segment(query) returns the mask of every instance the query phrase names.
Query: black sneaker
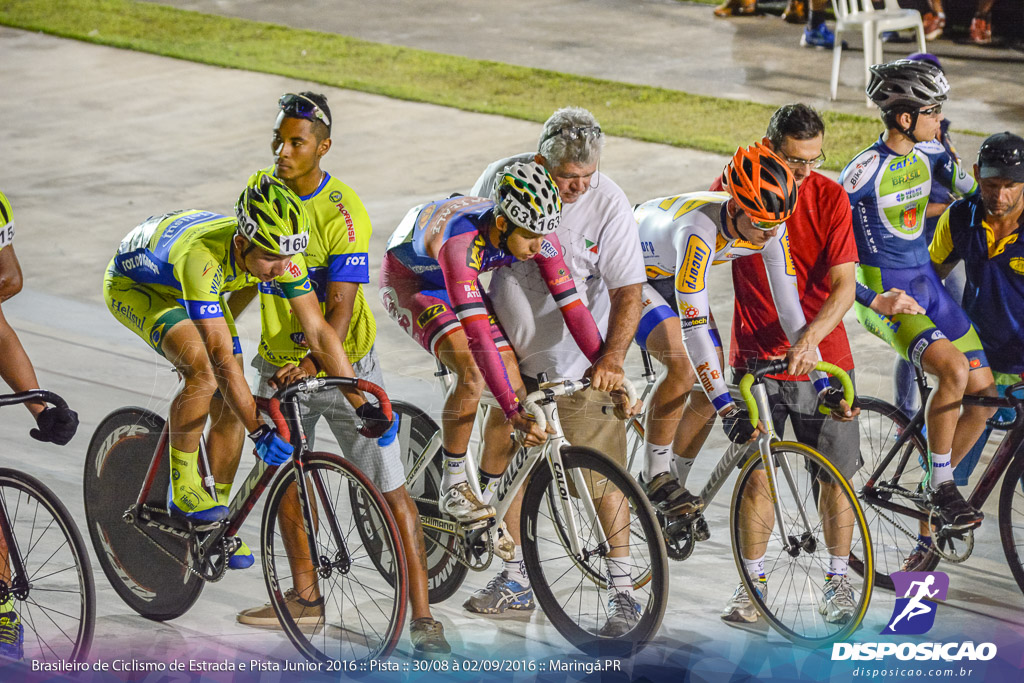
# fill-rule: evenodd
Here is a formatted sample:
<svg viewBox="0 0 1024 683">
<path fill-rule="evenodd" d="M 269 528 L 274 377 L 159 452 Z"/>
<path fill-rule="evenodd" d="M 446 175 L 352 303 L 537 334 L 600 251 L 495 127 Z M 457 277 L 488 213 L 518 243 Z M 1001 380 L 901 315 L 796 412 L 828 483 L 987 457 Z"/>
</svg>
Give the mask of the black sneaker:
<svg viewBox="0 0 1024 683">
<path fill-rule="evenodd" d="M 950 480 L 941 484 L 929 492 L 929 503 L 936 508 L 940 515 L 944 525 L 953 527 L 962 528 L 977 526 L 984 519 L 984 514 L 967 503 L 959 491 L 954 481 Z"/>
<path fill-rule="evenodd" d="M 703 500 L 698 496 L 693 495 L 680 485 L 674 476 L 668 472 L 662 472 L 655 476 L 650 483 L 645 482 L 641 474 L 639 482 L 644 492 L 650 501 L 663 515 L 670 516 L 683 515 L 698 511 L 703 508 Z"/>
</svg>

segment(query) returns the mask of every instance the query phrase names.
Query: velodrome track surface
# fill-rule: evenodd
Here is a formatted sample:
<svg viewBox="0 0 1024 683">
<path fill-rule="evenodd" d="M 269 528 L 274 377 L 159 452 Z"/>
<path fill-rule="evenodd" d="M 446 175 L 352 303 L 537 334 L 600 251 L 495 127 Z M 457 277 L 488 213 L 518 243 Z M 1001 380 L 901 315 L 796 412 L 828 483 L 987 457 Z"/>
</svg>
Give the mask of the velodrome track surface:
<svg viewBox="0 0 1024 683">
<path fill-rule="evenodd" d="M 30 422 L 24 409 L 8 408 L 0 422 L 1 461 L 41 477 L 60 495 L 84 528 L 80 474 L 89 437 L 102 416 L 121 405 L 142 405 L 162 412 L 176 385 L 168 366 L 110 316 L 101 300 L 102 271 L 123 235 L 147 216 L 179 208 L 204 208 L 228 213 L 248 174 L 271 161 L 269 142 L 279 94 L 312 85 L 284 78 L 216 68 L 0 28 L 0 122 L 0 145 L 4 161 L 0 185 L 15 207 L 17 226 L 15 246 L 25 274 L 25 291 L 3 307 L 34 361 L 42 385 L 64 396 L 82 417 L 80 433 L 67 448 L 43 445 L 28 438 Z M 481 169 L 496 157 L 534 148 L 538 127 L 534 124 L 320 87 L 328 95 L 338 123 L 325 167 L 358 190 L 376 226 L 371 252 L 373 282 L 386 237 L 405 211 L 416 203 L 468 189 Z M 259 563 L 208 587 L 190 613 L 170 623 L 149 622 L 127 610 L 96 566 L 99 612 L 94 653 L 141 658 L 296 659 L 298 655 L 282 635 L 236 625 L 235 611 L 267 600 Z M 787 645 L 776 636 L 733 629 L 720 622 L 717 613 L 736 585 L 726 525 L 727 499 L 722 495 L 708 512 L 713 536 L 685 563 L 672 565 L 672 599 L 656 645 L 643 656 L 656 661 L 663 652 L 683 650 L 707 663 L 724 666 Z M 975 555 L 966 565 L 941 567 L 952 574 L 950 598 L 929 639 L 962 639 L 960 634 L 1024 629 L 1020 594 L 1006 570 L 994 523 L 979 531 Z M 609 139 L 601 168 L 622 186 L 632 201 L 704 188 L 725 163 L 724 157 L 621 139 Z M 482 586 L 492 574 L 470 576 L 461 594 L 434 608 L 456 653 L 473 657 L 498 651 L 509 658 L 564 654 L 568 646 L 542 616 L 496 620 L 468 616 L 460 607 L 467 591 Z M 432 385 L 432 360 L 387 320 L 371 291 L 369 298 L 379 322 L 378 346 L 391 394 L 436 411 L 440 396 Z M 889 396 L 890 352 L 848 317 L 862 392 Z M 720 326 L 727 328 L 731 293 L 727 269 L 718 268 L 711 281 Z M 893 597 L 878 591 L 864 626 L 877 634 L 892 612 Z M 717 429 L 692 477 L 702 482 L 726 442 Z M 259 322 L 249 313 L 240 322 L 246 353 L 252 353 Z M 250 543 L 259 536 L 257 516 L 242 529 Z"/>
</svg>

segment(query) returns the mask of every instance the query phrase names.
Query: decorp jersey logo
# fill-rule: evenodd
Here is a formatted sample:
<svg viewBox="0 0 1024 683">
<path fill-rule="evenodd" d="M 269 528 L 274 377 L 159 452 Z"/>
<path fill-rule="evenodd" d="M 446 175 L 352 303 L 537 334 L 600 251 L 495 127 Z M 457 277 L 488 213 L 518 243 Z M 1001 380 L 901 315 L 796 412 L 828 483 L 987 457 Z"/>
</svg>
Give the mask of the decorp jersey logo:
<svg viewBox="0 0 1024 683">
<path fill-rule="evenodd" d="M 688 239 L 682 261 L 676 279 L 676 289 L 680 292 L 685 294 L 701 292 L 705 289 L 705 273 L 712 255 L 709 245 L 697 235 L 691 235 Z"/>
<path fill-rule="evenodd" d="M 950 583 L 948 576 L 942 572 L 897 572 L 892 575 L 895 590 L 898 597 L 893 612 L 886 627 L 880 633 L 885 634 L 920 635 L 930 630 L 934 624 L 937 606 L 937 601 L 945 601 Z"/>
</svg>

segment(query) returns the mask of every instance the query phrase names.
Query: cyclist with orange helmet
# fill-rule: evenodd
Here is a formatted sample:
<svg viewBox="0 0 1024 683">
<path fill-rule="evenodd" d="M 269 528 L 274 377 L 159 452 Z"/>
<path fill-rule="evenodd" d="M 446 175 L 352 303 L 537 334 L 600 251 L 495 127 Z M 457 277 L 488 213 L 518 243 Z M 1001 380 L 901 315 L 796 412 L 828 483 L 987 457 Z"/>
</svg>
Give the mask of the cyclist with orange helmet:
<svg viewBox="0 0 1024 683">
<path fill-rule="evenodd" d="M 721 340 L 709 307 L 708 270 L 712 265 L 761 254 L 780 323 L 792 346 L 787 351 L 789 375 L 810 375 L 819 394 L 831 389 L 826 375 L 812 370 L 821 357 L 816 348 L 796 344 L 806 324 L 797 289 L 797 280 L 785 223 L 796 209 L 797 183 L 786 163 L 761 142 L 738 150 L 721 175 L 725 192 L 697 192 L 649 200 L 635 208 L 648 281 L 643 290 L 643 308 L 635 341 L 667 367 L 652 394 L 645 432 L 645 460 L 640 482 L 652 503 L 667 517 L 699 510 L 704 501 L 685 490 L 671 470 L 673 452 L 690 462 L 702 446 L 717 413 L 730 440 L 738 444 L 753 440 L 759 432 L 751 424 L 747 410 L 733 402 L 726 383 Z M 767 590 L 763 570 L 765 557 L 750 557 L 741 549 L 747 572 Z M 744 604 L 750 605 L 741 583 L 722 617 L 728 619 Z M 828 531 L 828 543 L 842 547 L 841 533 Z M 704 392 L 690 392 L 695 377 L 701 382 Z M 768 517 L 773 514 L 768 500 L 766 509 L 756 511 Z"/>
</svg>

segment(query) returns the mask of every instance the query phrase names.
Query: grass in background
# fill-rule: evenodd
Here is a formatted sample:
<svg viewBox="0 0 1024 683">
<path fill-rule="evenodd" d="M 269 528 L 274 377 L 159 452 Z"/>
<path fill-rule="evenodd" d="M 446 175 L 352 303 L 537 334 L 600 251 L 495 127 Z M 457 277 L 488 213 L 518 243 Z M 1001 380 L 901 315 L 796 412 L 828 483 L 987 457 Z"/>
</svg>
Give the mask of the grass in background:
<svg viewBox="0 0 1024 683">
<path fill-rule="evenodd" d="M 608 134 L 730 155 L 740 142 L 749 143 L 761 138 L 774 106 L 696 95 L 668 89 L 636 85 L 380 44 L 342 36 L 123 0 L 0 0 L 0 24 L 99 44 L 141 51 L 208 64 L 274 74 L 380 95 L 541 122 L 557 108 L 573 103 L 592 110 Z M 825 111 L 827 167 L 836 171 L 879 134 L 880 123 L 877 119 Z"/>
</svg>

